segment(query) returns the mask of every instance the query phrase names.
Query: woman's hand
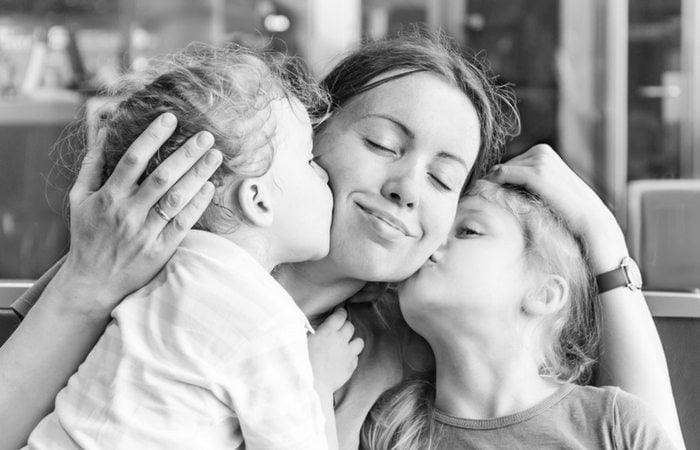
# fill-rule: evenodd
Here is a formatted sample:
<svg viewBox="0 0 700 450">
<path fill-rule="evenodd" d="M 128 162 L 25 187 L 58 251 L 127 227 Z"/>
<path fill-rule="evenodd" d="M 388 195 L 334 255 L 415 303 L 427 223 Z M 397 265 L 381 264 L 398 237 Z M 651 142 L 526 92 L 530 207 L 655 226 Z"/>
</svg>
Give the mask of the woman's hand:
<svg viewBox="0 0 700 450">
<path fill-rule="evenodd" d="M 90 295 L 93 300 L 75 306 L 84 307 L 84 312 L 98 316 L 106 316 L 122 298 L 147 283 L 162 267 L 172 255 L 186 233 L 195 223 L 211 201 L 214 190 L 213 185 L 207 181 L 222 161 L 221 152 L 210 149 L 214 138 L 209 132 L 202 132 L 190 139 L 178 150 L 161 164 L 141 185 L 137 184 L 150 159 L 175 129 L 176 119 L 174 115 L 166 113 L 153 122 L 128 149 L 105 184 L 100 188 L 100 180 L 103 163 L 101 144 L 89 149 L 75 184 L 70 193 L 71 229 L 71 242 L 66 261 L 52 284 L 65 280 L 63 294 L 76 293 L 69 298 L 78 298 Z M 159 204 L 168 221 L 154 207 Z"/>
<path fill-rule="evenodd" d="M 360 337 L 353 338 L 355 328 L 348 319 L 347 311 L 343 308 L 338 308 L 318 327 L 314 335 L 310 336 L 308 342 L 310 358 L 313 370 L 316 387 L 320 394 L 327 394 L 331 395 L 348 381 L 357 366 L 359 355 L 364 346 L 364 341 Z"/>
<path fill-rule="evenodd" d="M 641 291 L 632 291 L 624 286 L 600 294 L 602 336 L 597 385 L 616 385 L 646 401 L 657 413 L 678 448 L 685 448 L 684 446 L 663 349 L 652 318 Z M 588 245 L 593 271 L 598 274 L 615 269 L 628 254 L 624 236 L 613 214 L 589 186 L 571 170 L 548 145 L 537 145 L 506 163 L 496 166 L 487 178 L 495 182 L 522 185 L 545 200 L 566 219 L 575 232 L 581 235 Z"/>
<path fill-rule="evenodd" d="M 533 147 L 524 153 L 503 164 L 495 166 L 488 178 L 494 182 L 521 185 L 542 198 L 564 217 L 575 232 L 582 236 L 588 244 L 594 272 L 599 273 L 614 269 L 628 253 L 624 236 L 614 216 L 600 198 L 554 151 L 550 146 L 542 144 Z"/>
<path fill-rule="evenodd" d="M 206 181 L 223 160 L 219 151 L 209 150 L 212 140 L 210 133 L 202 133 L 191 139 L 165 161 L 139 186 L 137 182 L 149 160 L 175 128 L 174 115 L 167 114 L 154 121 L 130 147 L 105 185 L 101 187 L 102 153 L 99 147 L 89 149 L 75 185 L 70 194 L 71 220 L 71 247 L 66 260 L 18 328 L 0 350 L 0 427 L 3 431 L 0 448 L 18 448 L 25 444 L 32 429 L 53 408 L 55 396 L 82 362 L 102 332 L 111 311 L 125 295 L 147 283 L 169 259 L 189 228 L 195 223 L 212 198 L 213 186 Z M 172 220 L 166 220 L 153 209 L 159 201 L 164 214 Z"/>
</svg>

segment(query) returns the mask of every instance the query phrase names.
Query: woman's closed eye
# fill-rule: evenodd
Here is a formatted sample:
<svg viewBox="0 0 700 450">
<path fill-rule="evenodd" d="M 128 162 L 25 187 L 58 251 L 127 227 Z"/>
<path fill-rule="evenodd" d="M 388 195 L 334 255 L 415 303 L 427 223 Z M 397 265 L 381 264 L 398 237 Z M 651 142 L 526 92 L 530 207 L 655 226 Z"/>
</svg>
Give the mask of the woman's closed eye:
<svg viewBox="0 0 700 450">
<path fill-rule="evenodd" d="M 442 190 L 448 191 L 452 191 L 452 188 L 444 181 L 438 176 L 432 173 L 428 173 L 429 178 L 430 178 L 435 185 Z"/>
<path fill-rule="evenodd" d="M 393 155 L 394 156 L 398 156 L 400 153 L 400 151 L 391 148 L 385 145 L 379 143 L 371 139 L 365 138 L 364 140 L 366 144 L 374 150 L 377 151 Z"/>
</svg>

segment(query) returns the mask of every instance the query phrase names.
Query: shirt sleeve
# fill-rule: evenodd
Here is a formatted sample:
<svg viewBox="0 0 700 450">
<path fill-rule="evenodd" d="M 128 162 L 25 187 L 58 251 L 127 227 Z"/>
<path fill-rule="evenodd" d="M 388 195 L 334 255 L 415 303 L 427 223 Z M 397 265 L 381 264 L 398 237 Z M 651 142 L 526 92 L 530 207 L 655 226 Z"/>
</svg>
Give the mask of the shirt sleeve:
<svg viewBox="0 0 700 450">
<path fill-rule="evenodd" d="M 675 449 L 676 447 L 666 432 L 663 426 L 651 408 L 639 398 L 622 390 L 618 389 L 614 402 L 615 432 L 615 439 L 617 448 L 624 449 Z"/>
<path fill-rule="evenodd" d="M 306 330 L 300 325 L 283 329 L 274 329 L 263 336 L 248 342 L 246 348 L 241 352 L 242 357 L 220 370 L 224 390 L 240 424 L 243 437 L 247 449 L 328 449 L 324 427 L 325 421 L 319 398 L 314 388 L 313 377 L 308 351 Z"/>
<path fill-rule="evenodd" d="M 42 294 L 47 286 L 55 276 L 58 271 L 62 266 L 67 256 L 64 256 L 58 261 L 48 270 L 28 289 L 16 300 L 12 303 L 11 307 L 22 317 L 25 317 L 29 311 L 34 305 Z"/>
</svg>

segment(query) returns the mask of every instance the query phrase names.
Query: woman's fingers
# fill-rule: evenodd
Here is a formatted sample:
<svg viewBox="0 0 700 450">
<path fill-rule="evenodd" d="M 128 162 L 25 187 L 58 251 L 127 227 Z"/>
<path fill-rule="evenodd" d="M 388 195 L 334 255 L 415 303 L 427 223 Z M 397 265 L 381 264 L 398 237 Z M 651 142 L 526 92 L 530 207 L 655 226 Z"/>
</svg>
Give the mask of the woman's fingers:
<svg viewBox="0 0 700 450">
<path fill-rule="evenodd" d="M 156 153 L 161 146 L 170 136 L 175 129 L 177 122 L 176 117 L 170 113 L 165 113 L 151 123 L 145 131 L 131 144 L 118 163 L 113 172 L 105 184 L 106 188 L 114 192 L 130 192 L 133 188 L 145 170 L 151 157 Z"/>
<path fill-rule="evenodd" d="M 550 200 L 558 200 L 562 193 L 566 197 L 569 191 L 594 194 L 593 192 L 578 175 L 574 173 L 550 146 L 542 144 L 533 147 L 524 153 L 513 158 L 508 162 L 496 166 L 486 177 L 490 180 L 501 184 L 506 183 L 524 186 L 536 193 L 542 195 Z M 575 196 L 567 200 L 575 200 Z"/>
<path fill-rule="evenodd" d="M 173 242 L 176 246 L 183 239 L 185 234 L 190 230 L 201 216 L 211 201 L 215 190 L 214 185 L 210 182 L 206 182 L 183 209 L 171 220 L 167 223 L 160 236 L 161 241 L 168 247 Z M 149 213 L 149 221 L 163 221 L 163 217 L 159 217 L 157 212 L 154 207 Z"/>
<path fill-rule="evenodd" d="M 221 163 L 222 159 L 221 153 L 217 150 L 209 150 L 215 138 L 208 132 L 201 132 L 189 139 L 177 150 L 162 162 L 158 166 L 144 181 L 134 195 L 134 202 L 149 208 L 158 202 L 162 210 L 170 217 L 174 217 L 212 175 Z"/>
<path fill-rule="evenodd" d="M 75 182 L 70 192 L 70 199 L 72 204 L 79 204 L 92 193 L 96 191 L 100 188 L 102 171 L 104 164 L 104 155 L 103 151 L 104 131 L 100 131 L 97 136 L 96 143 L 93 147 L 89 148 L 83 160 Z"/>
</svg>

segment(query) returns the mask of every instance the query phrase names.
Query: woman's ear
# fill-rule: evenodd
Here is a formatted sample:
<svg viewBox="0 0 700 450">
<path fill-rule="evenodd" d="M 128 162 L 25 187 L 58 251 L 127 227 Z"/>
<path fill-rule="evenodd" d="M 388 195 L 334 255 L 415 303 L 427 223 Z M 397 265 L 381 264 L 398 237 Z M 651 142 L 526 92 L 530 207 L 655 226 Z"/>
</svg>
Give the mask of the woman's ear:
<svg viewBox="0 0 700 450">
<path fill-rule="evenodd" d="M 263 177 L 246 178 L 238 186 L 237 193 L 238 205 L 245 219 L 255 226 L 262 227 L 268 227 L 272 225 L 273 221 L 273 199 L 268 184 Z"/>
<path fill-rule="evenodd" d="M 568 282 L 562 277 L 558 275 L 546 275 L 538 287 L 524 297 L 523 308 L 529 314 L 542 316 L 558 312 L 565 306 L 569 295 L 569 289 Z"/>
</svg>

